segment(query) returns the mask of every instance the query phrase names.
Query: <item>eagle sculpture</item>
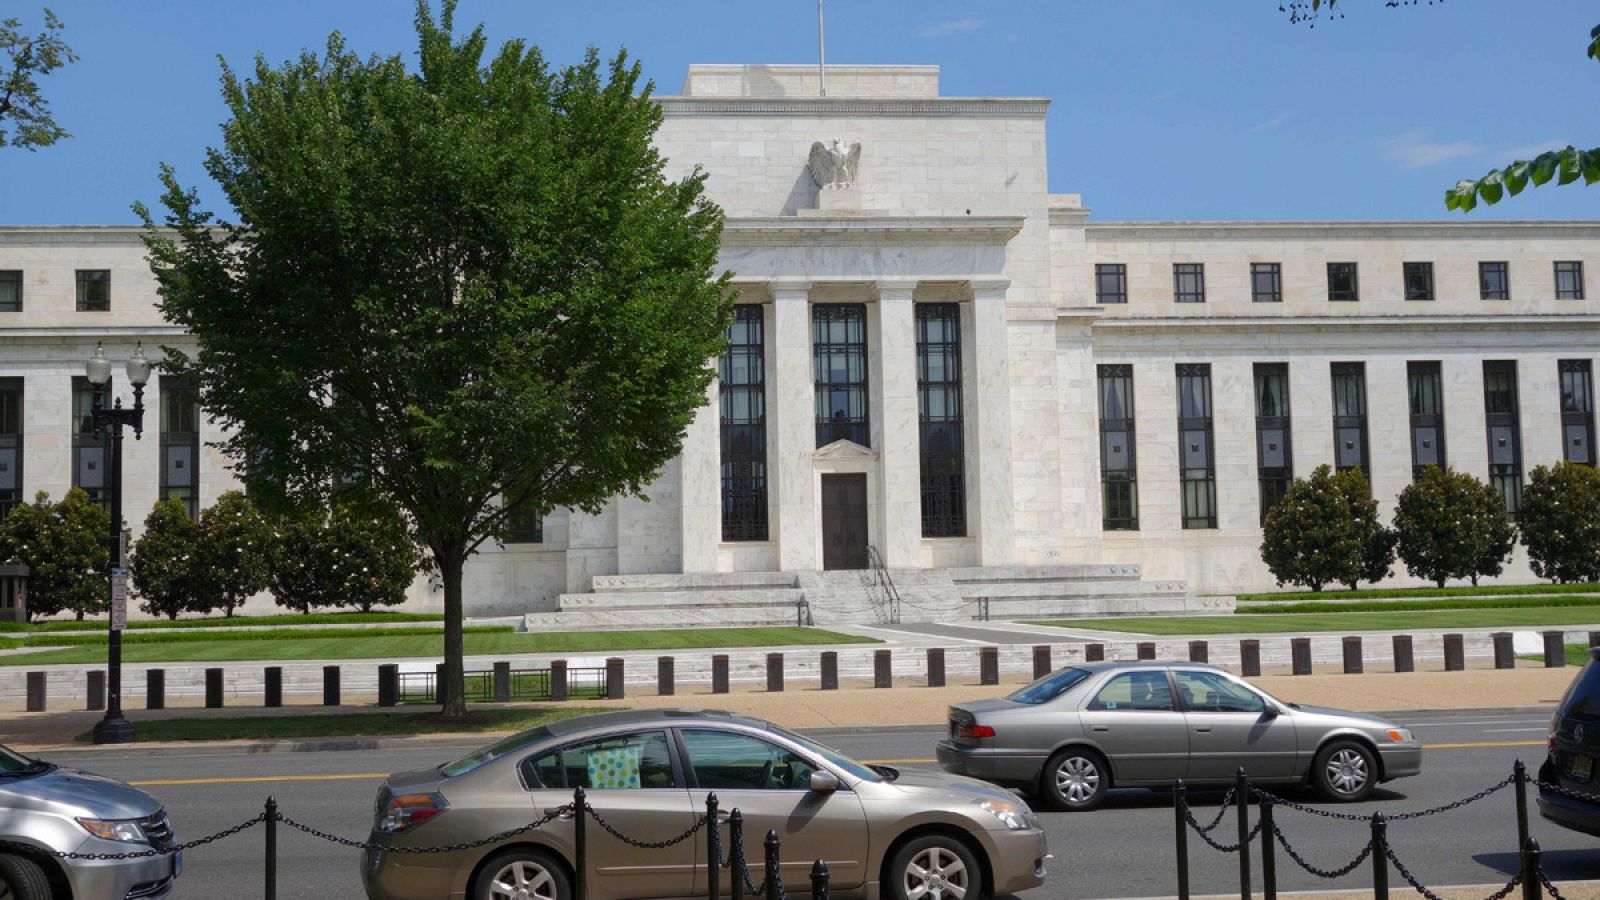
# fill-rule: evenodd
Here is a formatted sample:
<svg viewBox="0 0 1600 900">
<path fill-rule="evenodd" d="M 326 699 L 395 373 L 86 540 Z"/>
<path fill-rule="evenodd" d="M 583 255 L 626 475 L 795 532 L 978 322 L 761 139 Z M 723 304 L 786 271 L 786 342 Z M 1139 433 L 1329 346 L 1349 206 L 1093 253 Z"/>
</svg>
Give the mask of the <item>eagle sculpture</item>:
<svg viewBox="0 0 1600 900">
<path fill-rule="evenodd" d="M 861 142 L 853 142 L 846 146 L 842 140 L 836 138 L 829 145 L 819 140 L 812 145 L 809 157 L 809 171 L 820 188 L 849 186 L 855 182 L 861 150 Z"/>
</svg>

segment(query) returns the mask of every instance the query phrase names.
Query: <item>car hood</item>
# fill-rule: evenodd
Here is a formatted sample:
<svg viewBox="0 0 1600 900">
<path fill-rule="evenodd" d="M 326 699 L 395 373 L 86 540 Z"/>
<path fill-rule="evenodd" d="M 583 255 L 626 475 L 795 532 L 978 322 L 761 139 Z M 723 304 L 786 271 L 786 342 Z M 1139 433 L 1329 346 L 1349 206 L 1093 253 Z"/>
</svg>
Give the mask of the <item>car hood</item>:
<svg viewBox="0 0 1600 900">
<path fill-rule="evenodd" d="M 161 810 L 161 804 L 148 793 L 113 779 L 76 769 L 57 768 L 49 772 L 18 780 L 0 781 L 0 806 L 13 808 L 72 813 L 100 819 L 134 819 L 153 815 Z"/>
<path fill-rule="evenodd" d="M 1291 707 L 1292 713 L 1304 715 L 1333 717 L 1344 720 L 1350 724 L 1386 728 L 1396 727 L 1396 724 L 1389 720 L 1375 715 L 1336 708 L 1307 705 L 1302 704 Z"/>
<path fill-rule="evenodd" d="M 1000 799 L 1014 802 L 1017 798 L 1015 794 L 986 782 L 936 771 L 922 770 L 899 770 L 899 776 L 887 784 L 893 787 L 907 792 L 923 794 L 934 794 L 967 800 Z"/>
</svg>

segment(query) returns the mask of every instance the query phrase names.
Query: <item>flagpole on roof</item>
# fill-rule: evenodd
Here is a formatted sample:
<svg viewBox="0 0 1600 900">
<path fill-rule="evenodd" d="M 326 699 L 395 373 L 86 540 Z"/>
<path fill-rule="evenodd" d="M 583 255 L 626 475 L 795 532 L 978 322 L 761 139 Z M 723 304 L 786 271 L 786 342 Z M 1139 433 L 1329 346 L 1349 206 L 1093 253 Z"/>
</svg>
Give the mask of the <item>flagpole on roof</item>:
<svg viewBox="0 0 1600 900">
<path fill-rule="evenodd" d="M 823 17 L 823 0 L 817 0 L 819 57 L 819 95 L 825 97 L 826 93 L 825 84 L 825 51 Z"/>
</svg>

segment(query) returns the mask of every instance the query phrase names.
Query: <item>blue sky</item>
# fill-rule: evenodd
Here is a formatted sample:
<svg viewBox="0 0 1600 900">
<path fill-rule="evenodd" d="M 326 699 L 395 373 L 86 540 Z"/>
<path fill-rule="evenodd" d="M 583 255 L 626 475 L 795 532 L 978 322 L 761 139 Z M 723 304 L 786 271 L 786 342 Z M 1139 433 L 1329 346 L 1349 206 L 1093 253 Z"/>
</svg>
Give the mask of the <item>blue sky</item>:
<svg viewBox="0 0 1600 900">
<path fill-rule="evenodd" d="M 946 95 L 1045 95 L 1053 98 L 1049 130 L 1052 191 L 1082 192 L 1096 219 L 1445 219 L 1444 188 L 1514 157 L 1565 144 L 1600 145 L 1596 106 L 1600 67 L 1583 55 L 1589 31 L 1600 19 L 1592 0 L 1461 0 L 1388 10 L 1381 0 L 1343 0 L 1347 17 L 1310 28 L 1290 25 L 1274 0 L 968 0 L 827 0 L 830 63 L 939 63 Z M 212 206 L 219 202 L 199 164 L 225 113 L 217 93 L 218 54 L 244 69 L 258 51 L 275 62 L 321 44 L 337 28 L 356 51 L 412 54 L 411 0 L 51 0 L 82 60 L 45 82 L 58 121 L 76 137 L 39 153 L 0 148 L 0 223 L 130 223 L 130 202 L 155 198 L 157 163 L 170 161 Z M 485 22 L 495 43 L 515 35 L 537 44 L 556 62 L 573 62 L 591 43 L 609 54 L 624 45 L 665 93 L 677 93 L 688 63 L 815 62 L 815 3 L 804 0 L 462 0 L 457 23 Z M 1470 215 L 1472 219 L 1600 218 L 1600 187 L 1542 188 Z M 39 22 L 37 0 L 2 0 L 5 14 Z"/>
</svg>

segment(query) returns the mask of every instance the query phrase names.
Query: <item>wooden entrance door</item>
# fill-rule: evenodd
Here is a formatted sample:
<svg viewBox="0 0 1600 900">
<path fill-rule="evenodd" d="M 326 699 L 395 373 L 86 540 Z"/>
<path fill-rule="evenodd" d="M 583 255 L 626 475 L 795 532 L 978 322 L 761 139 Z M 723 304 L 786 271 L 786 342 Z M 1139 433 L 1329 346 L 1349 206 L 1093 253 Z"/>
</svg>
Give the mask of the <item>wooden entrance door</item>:
<svg viewBox="0 0 1600 900">
<path fill-rule="evenodd" d="M 823 562 L 824 569 L 863 569 L 868 567 L 867 536 L 867 483 L 865 474 L 823 474 L 822 479 L 822 504 Z"/>
</svg>

